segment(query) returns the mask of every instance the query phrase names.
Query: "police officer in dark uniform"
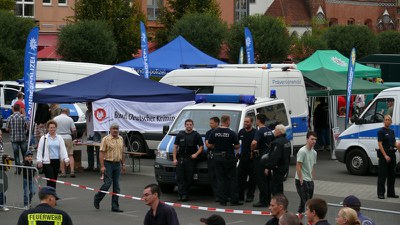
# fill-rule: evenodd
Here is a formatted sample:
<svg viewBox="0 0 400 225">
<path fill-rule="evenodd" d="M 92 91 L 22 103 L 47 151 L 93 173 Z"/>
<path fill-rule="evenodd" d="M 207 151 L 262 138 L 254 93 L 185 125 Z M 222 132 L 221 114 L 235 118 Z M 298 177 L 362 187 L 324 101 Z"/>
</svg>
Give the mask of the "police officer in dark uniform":
<svg viewBox="0 0 400 225">
<path fill-rule="evenodd" d="M 218 117 L 211 117 L 209 123 L 211 129 L 206 132 L 205 137 L 205 142 L 207 149 L 207 159 L 208 177 L 212 188 L 215 201 L 217 202 L 219 201 L 217 193 L 218 193 L 217 184 L 216 171 L 215 164 L 212 146 L 208 143 L 208 140 L 212 131 L 219 126 L 220 120 Z"/>
<path fill-rule="evenodd" d="M 238 205 L 242 205 L 244 203 L 239 202 L 238 195 L 237 185 L 236 166 L 236 155 L 240 146 L 237 135 L 235 132 L 229 129 L 230 123 L 230 115 L 222 115 L 221 120 L 221 126 L 215 129 L 211 134 L 208 142 L 214 149 L 214 158 L 216 165 L 217 176 L 218 194 L 219 201 L 222 206 L 226 206 L 229 197 L 232 206 Z"/>
<path fill-rule="evenodd" d="M 256 123 L 259 129 L 256 133 L 251 145 L 252 150 L 254 158 L 254 170 L 256 181 L 257 186 L 259 189 L 259 202 L 253 204 L 253 207 L 268 207 L 271 199 L 270 182 L 270 176 L 265 175 L 264 170 L 264 166 L 261 161 L 261 157 L 265 154 L 269 153 L 271 143 L 273 139 L 273 134 L 271 130 L 265 126 L 266 116 L 263 114 L 258 114 L 256 118 L 257 118 Z"/>
<path fill-rule="evenodd" d="M 275 139 L 271 143 L 271 148 L 268 159 L 265 164 L 265 174 L 271 176 L 271 192 L 273 196 L 279 194 L 283 194 L 283 189 L 284 175 L 288 172 L 290 157 L 290 153 L 291 149 L 289 140 L 286 137 L 286 129 L 282 124 L 278 124 L 274 129 L 274 133 Z"/>
<path fill-rule="evenodd" d="M 378 182 L 377 193 L 379 199 L 385 199 L 385 183 L 387 178 L 387 198 L 399 198 L 399 195 L 395 195 L 395 177 L 396 161 L 396 157 L 395 153 L 398 147 L 399 147 L 399 143 L 396 143 L 395 135 L 394 131 L 389 127 L 392 123 L 392 119 L 390 115 L 385 115 L 384 120 L 384 126 L 378 132 L 378 141 L 379 151 L 377 152 L 379 160 L 378 163 Z"/>
<path fill-rule="evenodd" d="M 189 197 L 188 196 L 189 191 L 192 181 L 196 166 L 196 160 L 203 150 L 203 141 L 199 133 L 193 130 L 194 122 L 190 119 L 185 120 L 185 130 L 178 133 L 175 140 L 174 144 L 173 155 L 173 164 L 176 165 L 176 172 L 178 188 L 179 201 L 187 201 Z"/>
<path fill-rule="evenodd" d="M 253 117 L 245 117 L 244 122 L 244 126 L 238 133 L 238 137 L 241 142 L 240 160 L 238 167 L 238 178 L 239 196 L 239 200 L 244 200 L 244 194 L 247 187 L 246 202 L 252 202 L 254 198 L 255 186 L 254 166 L 253 162 L 253 158 L 251 154 L 251 144 L 255 136 L 256 130 L 253 126 Z"/>
<path fill-rule="evenodd" d="M 56 193 L 56 190 L 52 187 L 46 186 L 48 187 L 42 187 L 39 192 L 39 198 L 41 202 L 39 205 L 32 209 L 26 210 L 21 214 L 18 221 L 18 225 L 28 225 L 32 224 L 41 225 L 53 224 L 66 225 L 73 225 L 72 221 L 69 215 L 65 212 L 59 209 L 55 209 L 56 203 L 59 198 Z"/>
</svg>

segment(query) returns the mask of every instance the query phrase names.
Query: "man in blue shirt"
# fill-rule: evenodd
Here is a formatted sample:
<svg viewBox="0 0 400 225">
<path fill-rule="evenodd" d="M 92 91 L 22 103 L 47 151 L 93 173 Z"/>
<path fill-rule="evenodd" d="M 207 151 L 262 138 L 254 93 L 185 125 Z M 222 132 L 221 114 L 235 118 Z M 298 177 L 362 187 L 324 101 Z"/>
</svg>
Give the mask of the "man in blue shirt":
<svg viewBox="0 0 400 225">
<path fill-rule="evenodd" d="M 360 212 L 361 203 L 359 199 L 355 196 L 353 195 L 349 195 L 344 199 L 342 203 L 344 207 L 349 207 L 353 209 L 357 212 L 358 218 L 360 221 L 362 225 L 375 225 L 375 222 L 371 219 Z"/>
</svg>

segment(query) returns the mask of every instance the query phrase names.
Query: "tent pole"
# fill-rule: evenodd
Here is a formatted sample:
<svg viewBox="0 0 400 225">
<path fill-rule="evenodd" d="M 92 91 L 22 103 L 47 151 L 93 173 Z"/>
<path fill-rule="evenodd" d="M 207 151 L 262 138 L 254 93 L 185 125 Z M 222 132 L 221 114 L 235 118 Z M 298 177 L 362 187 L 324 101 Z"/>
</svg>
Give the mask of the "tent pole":
<svg viewBox="0 0 400 225">
<path fill-rule="evenodd" d="M 32 106 L 32 111 L 30 121 L 29 128 L 28 137 L 28 141 L 27 148 L 29 149 L 30 147 L 32 131 L 32 125 L 34 129 L 34 119 L 36 115 L 36 109 L 37 103 L 34 103 L 33 108 Z"/>
</svg>

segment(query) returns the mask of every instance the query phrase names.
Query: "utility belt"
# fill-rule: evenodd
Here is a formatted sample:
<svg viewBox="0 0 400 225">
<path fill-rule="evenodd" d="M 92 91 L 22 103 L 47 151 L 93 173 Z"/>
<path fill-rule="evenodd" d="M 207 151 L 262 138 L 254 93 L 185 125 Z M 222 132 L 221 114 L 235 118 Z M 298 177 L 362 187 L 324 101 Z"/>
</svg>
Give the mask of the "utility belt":
<svg viewBox="0 0 400 225">
<path fill-rule="evenodd" d="M 228 157 L 229 156 L 234 156 L 234 154 L 231 154 L 225 151 L 226 152 L 221 152 L 213 153 L 215 157 L 216 156 L 220 156 L 224 158 Z"/>
<path fill-rule="evenodd" d="M 182 158 L 183 159 L 187 158 L 191 158 L 191 155 L 187 154 L 179 154 L 178 153 L 177 158 Z"/>
<path fill-rule="evenodd" d="M 214 158 L 214 154 L 213 150 L 209 149 L 208 148 L 207 155 L 207 159 L 213 159 Z"/>
<path fill-rule="evenodd" d="M 253 151 L 253 157 L 258 158 L 259 158 L 266 153 L 267 153 L 267 150 L 264 150 L 256 149 L 254 150 Z"/>
</svg>

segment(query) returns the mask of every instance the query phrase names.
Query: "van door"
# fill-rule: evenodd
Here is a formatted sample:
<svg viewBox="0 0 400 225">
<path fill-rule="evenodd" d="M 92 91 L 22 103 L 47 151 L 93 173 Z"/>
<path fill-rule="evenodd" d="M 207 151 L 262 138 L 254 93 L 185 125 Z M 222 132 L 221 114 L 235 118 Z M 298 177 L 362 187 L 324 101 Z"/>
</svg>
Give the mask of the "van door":
<svg viewBox="0 0 400 225">
<path fill-rule="evenodd" d="M 7 119 L 12 113 L 11 106 L 12 101 L 16 98 L 19 91 L 19 90 L 12 88 L 3 87 L 0 92 L 1 110 L 1 114 L 3 118 L 3 119 Z M 6 121 L 4 120 L 3 120 L 4 122 Z"/>
</svg>

